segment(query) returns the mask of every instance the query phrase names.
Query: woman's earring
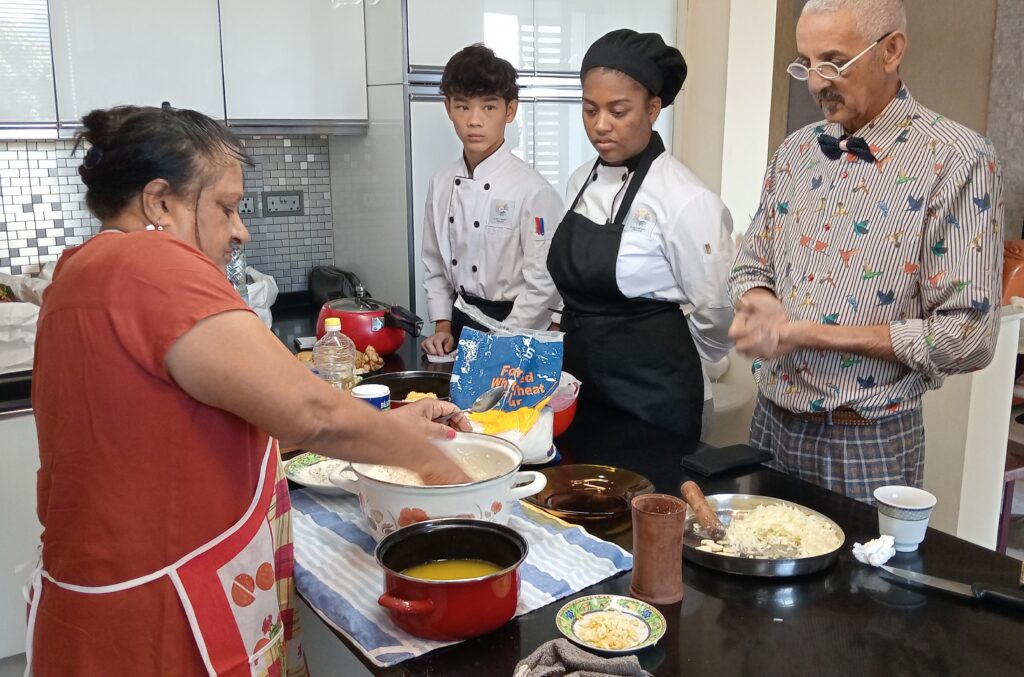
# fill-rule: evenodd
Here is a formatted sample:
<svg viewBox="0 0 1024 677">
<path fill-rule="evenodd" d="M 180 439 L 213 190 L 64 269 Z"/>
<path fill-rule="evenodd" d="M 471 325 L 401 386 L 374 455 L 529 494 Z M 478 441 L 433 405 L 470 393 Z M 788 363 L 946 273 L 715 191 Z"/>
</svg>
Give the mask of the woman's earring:
<svg viewBox="0 0 1024 677">
<path fill-rule="evenodd" d="M 161 226 L 155 226 L 152 224 L 150 224 L 145 227 L 145 230 L 149 231 L 153 231 L 155 230 L 159 231 L 163 231 L 165 227 Z"/>
</svg>

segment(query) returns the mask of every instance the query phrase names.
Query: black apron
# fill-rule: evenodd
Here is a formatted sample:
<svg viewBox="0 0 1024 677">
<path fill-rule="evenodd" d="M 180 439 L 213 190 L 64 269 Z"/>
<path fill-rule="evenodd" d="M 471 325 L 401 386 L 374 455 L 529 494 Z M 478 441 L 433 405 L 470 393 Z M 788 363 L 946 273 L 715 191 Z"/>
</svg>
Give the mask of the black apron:
<svg viewBox="0 0 1024 677">
<path fill-rule="evenodd" d="M 485 315 L 491 318 L 502 322 L 510 315 L 514 305 L 514 301 L 492 301 L 470 294 L 462 288 L 459 293 L 464 302 L 477 308 Z M 453 305 L 452 310 L 452 322 L 451 333 L 457 345 L 463 328 L 468 327 L 484 332 L 490 331 Z"/>
<path fill-rule="evenodd" d="M 612 223 L 597 224 L 574 211 L 592 178 L 588 177 L 553 236 L 547 260 L 548 269 L 564 302 L 561 327 L 564 332 L 564 369 L 582 381 L 581 396 L 596 398 L 645 420 L 695 440 L 700 438 L 704 397 L 703 369 L 685 316 L 677 303 L 623 296 L 616 281 L 616 265 L 625 219 L 653 161 L 666 149 L 656 131 L 644 151 Z"/>
</svg>

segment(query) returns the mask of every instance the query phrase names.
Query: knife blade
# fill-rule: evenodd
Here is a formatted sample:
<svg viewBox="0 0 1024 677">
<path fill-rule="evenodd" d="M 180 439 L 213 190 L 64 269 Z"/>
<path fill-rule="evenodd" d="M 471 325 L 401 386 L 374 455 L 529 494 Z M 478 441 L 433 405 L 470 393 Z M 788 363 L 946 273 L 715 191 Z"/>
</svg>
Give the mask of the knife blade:
<svg viewBox="0 0 1024 677">
<path fill-rule="evenodd" d="M 882 564 L 881 568 L 895 577 L 900 582 L 906 582 L 919 586 L 935 588 L 955 595 L 998 604 L 1006 607 L 1024 611 L 1024 593 L 1013 589 L 982 583 L 967 584 L 935 576 L 920 573 Z"/>
</svg>

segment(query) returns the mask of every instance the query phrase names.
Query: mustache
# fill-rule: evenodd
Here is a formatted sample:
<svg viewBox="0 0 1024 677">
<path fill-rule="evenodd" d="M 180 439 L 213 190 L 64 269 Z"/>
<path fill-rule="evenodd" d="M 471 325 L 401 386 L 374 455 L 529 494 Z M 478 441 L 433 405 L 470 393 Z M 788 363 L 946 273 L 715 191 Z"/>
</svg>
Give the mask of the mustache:
<svg viewBox="0 0 1024 677">
<path fill-rule="evenodd" d="M 825 103 L 833 102 L 839 104 L 844 104 L 845 102 L 843 97 L 839 93 L 829 89 L 825 89 L 815 95 L 816 103 L 820 106 Z"/>
</svg>

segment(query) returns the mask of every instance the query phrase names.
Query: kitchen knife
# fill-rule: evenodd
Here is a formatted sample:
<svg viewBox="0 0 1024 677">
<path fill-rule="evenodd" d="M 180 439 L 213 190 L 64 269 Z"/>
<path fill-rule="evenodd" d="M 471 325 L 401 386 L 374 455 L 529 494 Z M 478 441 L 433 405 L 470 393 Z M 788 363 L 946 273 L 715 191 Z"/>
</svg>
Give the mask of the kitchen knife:
<svg viewBox="0 0 1024 677">
<path fill-rule="evenodd" d="M 898 578 L 902 582 L 908 582 L 916 585 L 934 588 L 959 596 L 971 598 L 994 603 L 1019 610 L 1024 610 L 1024 593 L 1008 588 L 981 583 L 967 584 L 947 579 L 889 566 L 881 565 L 882 569 Z"/>
</svg>

